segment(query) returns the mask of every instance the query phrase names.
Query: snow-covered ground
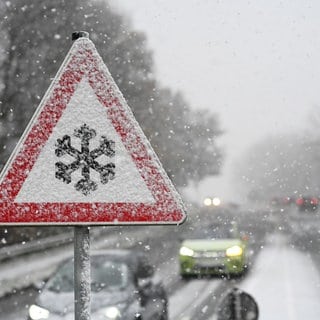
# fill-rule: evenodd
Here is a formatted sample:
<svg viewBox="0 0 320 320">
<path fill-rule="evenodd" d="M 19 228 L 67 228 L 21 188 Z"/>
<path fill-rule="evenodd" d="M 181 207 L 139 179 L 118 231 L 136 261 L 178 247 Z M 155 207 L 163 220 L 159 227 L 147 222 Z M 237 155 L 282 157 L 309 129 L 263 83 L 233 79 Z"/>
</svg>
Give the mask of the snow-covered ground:
<svg viewBox="0 0 320 320">
<path fill-rule="evenodd" d="M 259 320 L 299 320 L 303 319 L 316 320 L 320 318 L 320 278 L 319 273 L 310 256 L 289 246 L 285 237 L 278 235 L 274 235 L 269 238 L 269 242 L 261 252 L 249 277 L 241 284 L 241 288 L 251 294 L 256 300 L 259 306 L 260 314 Z"/>
<path fill-rule="evenodd" d="M 213 295 L 219 284 L 220 280 L 212 281 L 208 281 L 204 279 L 199 280 L 195 280 L 188 283 L 180 290 L 170 297 L 169 302 L 169 320 L 195 320 L 193 316 L 195 309 L 202 304 L 206 300 L 209 295 Z M 205 313 L 209 306 L 205 304 L 200 312 Z"/>
</svg>

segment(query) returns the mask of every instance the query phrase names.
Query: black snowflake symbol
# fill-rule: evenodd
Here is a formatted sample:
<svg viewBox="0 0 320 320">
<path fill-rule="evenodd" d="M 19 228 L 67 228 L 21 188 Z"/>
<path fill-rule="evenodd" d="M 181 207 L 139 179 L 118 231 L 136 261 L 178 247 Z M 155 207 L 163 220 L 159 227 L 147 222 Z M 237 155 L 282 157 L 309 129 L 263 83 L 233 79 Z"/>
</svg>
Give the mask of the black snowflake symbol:
<svg viewBox="0 0 320 320">
<path fill-rule="evenodd" d="M 101 136 L 99 147 L 91 151 L 89 149 L 89 141 L 96 136 L 96 132 L 94 129 L 90 129 L 85 123 L 80 128 L 74 130 L 74 136 L 81 139 L 81 151 L 78 150 L 71 145 L 71 137 L 68 135 L 64 135 L 62 139 L 57 139 L 55 152 L 56 156 L 60 157 L 68 154 L 76 160 L 69 164 L 65 164 L 62 162 L 58 162 L 55 164 L 56 170 L 55 174 L 56 178 L 68 184 L 71 183 L 71 174 L 81 167 L 83 179 L 79 180 L 75 185 L 76 190 L 81 191 L 84 195 L 88 195 L 91 191 L 95 191 L 98 187 L 97 183 L 90 179 L 90 168 L 96 171 L 100 174 L 100 180 L 102 184 L 106 184 L 107 182 L 115 177 L 115 163 L 109 163 L 105 165 L 101 165 L 95 160 L 98 156 L 105 155 L 112 158 L 115 154 L 115 142 L 103 136 Z"/>
</svg>

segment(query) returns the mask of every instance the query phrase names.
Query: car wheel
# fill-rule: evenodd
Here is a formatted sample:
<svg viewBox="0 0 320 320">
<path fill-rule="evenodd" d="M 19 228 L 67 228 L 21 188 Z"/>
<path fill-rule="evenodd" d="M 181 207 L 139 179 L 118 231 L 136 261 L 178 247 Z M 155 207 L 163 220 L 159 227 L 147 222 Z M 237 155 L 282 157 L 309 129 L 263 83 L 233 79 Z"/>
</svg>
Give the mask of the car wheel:
<svg viewBox="0 0 320 320">
<path fill-rule="evenodd" d="M 183 281 L 186 281 L 191 280 L 189 279 L 193 276 L 185 274 L 180 274 L 180 276 Z"/>
</svg>

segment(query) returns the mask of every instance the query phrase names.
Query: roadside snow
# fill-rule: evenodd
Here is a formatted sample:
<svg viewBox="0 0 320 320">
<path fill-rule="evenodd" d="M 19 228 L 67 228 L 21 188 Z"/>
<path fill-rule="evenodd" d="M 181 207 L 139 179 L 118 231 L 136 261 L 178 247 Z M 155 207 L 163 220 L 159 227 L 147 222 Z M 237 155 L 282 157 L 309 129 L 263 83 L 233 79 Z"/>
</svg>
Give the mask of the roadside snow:
<svg viewBox="0 0 320 320">
<path fill-rule="evenodd" d="M 183 288 L 182 292 L 177 292 L 172 296 L 170 297 L 169 304 L 169 319 L 182 320 L 191 320 L 190 315 L 197 306 L 201 305 L 208 295 L 212 295 L 218 286 L 220 282 L 219 280 L 214 281 L 210 281 L 203 279 L 205 280 L 192 280 L 186 284 Z"/>
<path fill-rule="evenodd" d="M 276 320 L 300 320 L 302 319 L 315 320 L 319 319 L 320 311 L 320 278 L 316 267 L 313 263 L 311 258 L 307 254 L 290 247 L 284 236 L 278 235 L 273 235 L 269 240 L 267 245 L 261 252 L 255 264 L 248 277 L 240 286 L 241 289 L 251 294 L 256 300 L 258 304 L 260 312 L 259 320 L 267 320 L 271 319 Z"/>
</svg>

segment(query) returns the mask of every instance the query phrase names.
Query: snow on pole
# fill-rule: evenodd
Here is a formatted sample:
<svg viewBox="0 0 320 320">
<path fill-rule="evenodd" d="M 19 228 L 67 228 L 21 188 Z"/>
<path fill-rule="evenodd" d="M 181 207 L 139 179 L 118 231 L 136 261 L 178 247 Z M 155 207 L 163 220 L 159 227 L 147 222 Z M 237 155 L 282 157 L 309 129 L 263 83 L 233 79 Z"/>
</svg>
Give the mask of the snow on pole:
<svg viewBox="0 0 320 320">
<path fill-rule="evenodd" d="M 90 320 L 91 281 L 90 268 L 90 231 L 89 227 L 83 226 L 75 226 L 74 229 L 74 285 L 75 307 L 75 320 Z"/>
<path fill-rule="evenodd" d="M 90 320 L 91 285 L 90 262 L 90 228 L 86 226 L 75 226 L 74 229 L 74 286 L 75 308 L 75 320 Z M 77 32 L 72 32 L 72 41 L 76 40 L 81 37 L 89 37 L 89 33 L 82 31 Z"/>
</svg>

